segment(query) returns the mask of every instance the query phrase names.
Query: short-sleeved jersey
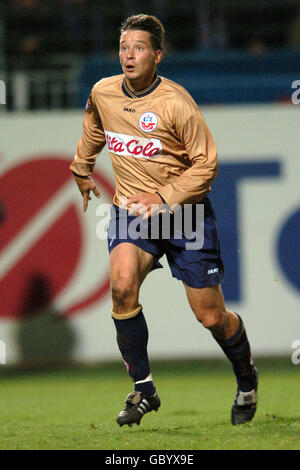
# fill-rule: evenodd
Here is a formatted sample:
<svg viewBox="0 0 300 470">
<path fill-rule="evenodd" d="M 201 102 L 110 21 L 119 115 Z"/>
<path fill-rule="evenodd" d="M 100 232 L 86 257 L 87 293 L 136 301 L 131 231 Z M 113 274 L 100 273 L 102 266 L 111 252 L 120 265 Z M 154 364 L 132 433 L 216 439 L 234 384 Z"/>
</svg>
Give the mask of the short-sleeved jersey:
<svg viewBox="0 0 300 470">
<path fill-rule="evenodd" d="M 205 195 L 210 191 L 210 187 L 217 174 L 217 152 L 214 140 L 199 108 L 187 91 L 179 85 L 168 79 L 157 75 L 149 88 L 133 93 L 127 86 L 123 74 L 103 79 L 94 85 L 88 100 L 84 116 L 84 129 L 82 137 L 79 142 L 74 160 L 70 167 L 73 172 L 80 175 L 91 175 L 95 164 L 95 159 L 106 143 L 111 157 L 116 184 L 116 189 L 113 203 L 119 205 L 120 196 L 128 197 L 136 193 L 147 192 L 154 193 L 158 191 L 168 205 L 200 202 Z"/>
</svg>

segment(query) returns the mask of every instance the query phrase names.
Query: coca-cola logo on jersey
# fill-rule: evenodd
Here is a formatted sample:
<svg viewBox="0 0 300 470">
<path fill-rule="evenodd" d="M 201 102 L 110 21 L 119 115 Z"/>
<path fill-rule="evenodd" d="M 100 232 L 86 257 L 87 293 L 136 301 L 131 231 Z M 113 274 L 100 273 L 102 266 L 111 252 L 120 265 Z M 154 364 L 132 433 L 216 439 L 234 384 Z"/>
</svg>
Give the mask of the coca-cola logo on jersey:
<svg viewBox="0 0 300 470">
<path fill-rule="evenodd" d="M 136 158 L 140 158 L 151 159 L 157 157 L 161 154 L 162 148 L 161 143 L 159 139 L 152 139 L 144 138 L 111 132 L 105 131 L 107 145 L 109 151 L 117 155 L 122 156 L 132 156 Z"/>
</svg>

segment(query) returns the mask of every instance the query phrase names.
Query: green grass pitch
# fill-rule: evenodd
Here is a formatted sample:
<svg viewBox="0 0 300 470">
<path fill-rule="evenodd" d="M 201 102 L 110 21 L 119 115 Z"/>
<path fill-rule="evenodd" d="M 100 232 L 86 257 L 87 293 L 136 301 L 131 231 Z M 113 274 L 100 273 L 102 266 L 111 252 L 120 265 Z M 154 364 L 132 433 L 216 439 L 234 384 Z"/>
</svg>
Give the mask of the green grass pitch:
<svg viewBox="0 0 300 470">
<path fill-rule="evenodd" d="M 67 367 L 41 371 L 17 371 L 1 365 L 0 376 L 0 450 L 78 450 L 82 449 L 117 450 L 235 450 L 239 449 L 256 450 L 300 450 L 300 365 L 293 365 L 288 357 L 276 360 L 256 360 L 259 370 L 259 406 L 254 421 L 236 427 L 230 424 L 230 410 L 236 388 L 231 366 L 223 360 L 152 362 L 152 370 L 162 403 L 161 410 L 145 415 L 140 425 L 118 427 L 114 419 L 122 407 L 125 397 L 133 389 L 122 364 L 102 364 L 96 367 Z"/>
</svg>

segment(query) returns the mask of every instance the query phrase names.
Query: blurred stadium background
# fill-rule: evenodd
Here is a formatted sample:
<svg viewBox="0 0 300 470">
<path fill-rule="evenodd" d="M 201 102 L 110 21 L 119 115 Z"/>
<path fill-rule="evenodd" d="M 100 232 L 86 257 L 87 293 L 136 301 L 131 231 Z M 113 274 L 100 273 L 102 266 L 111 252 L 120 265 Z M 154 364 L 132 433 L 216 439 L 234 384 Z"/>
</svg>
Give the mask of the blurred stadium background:
<svg viewBox="0 0 300 470">
<path fill-rule="evenodd" d="M 103 77 L 122 72 L 118 62 L 119 23 L 130 14 L 143 12 L 157 15 L 166 26 L 166 55 L 158 73 L 178 82 L 188 90 L 199 104 L 216 139 L 220 158 L 220 174 L 214 186 L 212 198 L 216 206 L 226 268 L 224 291 L 229 306 L 244 316 L 255 356 L 285 356 L 290 363 L 293 350 L 292 343 L 300 338 L 299 307 L 300 272 L 299 231 L 299 156 L 300 16 L 299 0 L 191 0 L 187 1 L 153 0 L 144 1 L 122 0 L 97 1 L 93 0 L 0 0 L 0 79 L 6 94 L 0 106 L 0 207 L 1 211 L 0 272 L 0 339 L 6 349 L 6 366 L 74 361 L 85 363 L 119 359 L 111 318 L 106 241 L 96 238 L 96 226 L 101 220 L 97 201 L 91 201 L 88 214 L 82 215 L 80 198 L 68 168 L 81 133 L 83 109 L 92 85 Z M 222 357 L 209 334 L 196 326 L 180 284 L 172 278 L 166 265 L 163 270 L 151 274 L 145 283 L 141 298 L 148 321 L 150 332 L 149 348 L 151 357 L 159 359 Z M 97 162 L 95 176 L 103 196 L 102 202 L 109 203 L 113 192 L 113 179 L 108 155 L 106 149 Z"/>
</svg>

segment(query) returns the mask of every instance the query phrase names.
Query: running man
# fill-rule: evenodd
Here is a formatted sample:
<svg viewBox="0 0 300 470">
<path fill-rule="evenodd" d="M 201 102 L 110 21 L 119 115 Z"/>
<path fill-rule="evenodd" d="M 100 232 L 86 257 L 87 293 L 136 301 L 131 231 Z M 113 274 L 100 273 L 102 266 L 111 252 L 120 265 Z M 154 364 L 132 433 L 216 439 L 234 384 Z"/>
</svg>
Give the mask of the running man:
<svg viewBox="0 0 300 470">
<path fill-rule="evenodd" d="M 97 156 L 106 143 L 110 151 L 116 186 L 108 232 L 108 245 L 110 253 L 110 269 L 112 300 L 113 305 L 111 313 L 116 329 L 118 346 L 135 388 L 126 398 L 125 407 L 118 415 L 117 422 L 120 426 L 138 424 L 145 413 L 159 409 L 160 401 L 151 373 L 147 350 L 148 332 L 142 306 L 139 302 L 139 292 L 143 281 L 151 270 L 161 267 L 159 260 L 161 256 L 166 255 L 173 277 L 183 282 L 190 306 L 198 321 L 209 330 L 232 364 L 237 384 L 237 392 L 231 409 L 231 421 L 234 425 L 250 421 L 255 414 L 257 403 L 257 372 L 252 361 L 250 347 L 243 322 L 240 316 L 226 308 L 221 287 L 223 268 L 214 211 L 207 195 L 217 174 L 217 152 L 215 143 L 199 108 L 187 91 L 176 83 L 158 75 L 156 69 L 163 57 L 164 27 L 156 17 L 142 14 L 128 17 L 121 27 L 119 56 L 123 74 L 103 79 L 94 85 L 86 105 L 83 134 L 78 144 L 74 160 L 70 167 L 83 198 L 83 208 L 86 212 L 91 192 L 97 197 L 101 195 L 91 177 Z M 204 239 L 201 247 L 195 245 L 195 249 L 187 249 L 187 239 L 183 230 L 179 238 L 174 227 L 175 212 L 171 209 L 180 206 L 183 215 L 187 205 L 192 206 L 193 219 L 198 205 L 204 206 Z M 138 217 L 141 227 L 148 224 L 148 229 L 167 207 L 172 227 L 169 238 L 133 237 L 129 230 L 121 236 L 118 230 L 119 223 L 125 219 L 128 225 Z"/>
</svg>

